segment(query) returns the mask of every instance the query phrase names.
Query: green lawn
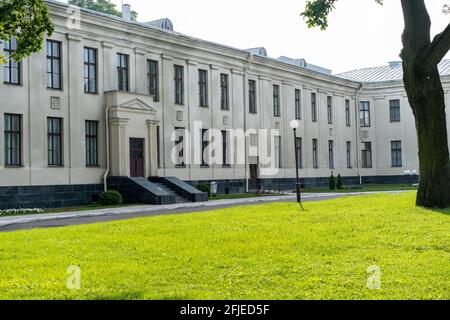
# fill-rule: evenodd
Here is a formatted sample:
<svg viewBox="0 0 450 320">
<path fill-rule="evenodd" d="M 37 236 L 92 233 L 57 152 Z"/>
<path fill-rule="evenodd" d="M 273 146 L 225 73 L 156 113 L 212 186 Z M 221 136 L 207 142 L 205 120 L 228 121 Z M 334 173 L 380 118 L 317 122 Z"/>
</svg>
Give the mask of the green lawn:
<svg viewBox="0 0 450 320">
<path fill-rule="evenodd" d="M 329 193 L 329 192 L 336 193 L 334 192 L 341 193 L 360 192 L 381 191 L 388 191 L 411 190 L 417 190 L 419 187 L 413 187 L 408 184 L 361 184 L 363 185 L 348 186 L 344 186 L 344 188 L 339 190 L 338 189 L 332 190 L 328 188 L 306 188 L 301 191 L 308 193 L 324 193 L 322 192 Z"/>
<path fill-rule="evenodd" d="M 193 214 L 171 215 L 62 228 L 0 233 L 0 298 L 5 299 L 234 299 L 450 299 L 450 210 L 434 211 L 414 208 L 414 192 L 402 194 L 350 197 L 324 202 L 305 203 L 305 211 L 301 213 L 295 203 L 279 203 L 240 207 Z M 66 289 L 67 268 L 71 265 L 81 266 L 81 290 Z M 373 291 L 367 288 L 367 268 L 376 265 L 381 269 L 381 288 Z"/>
</svg>

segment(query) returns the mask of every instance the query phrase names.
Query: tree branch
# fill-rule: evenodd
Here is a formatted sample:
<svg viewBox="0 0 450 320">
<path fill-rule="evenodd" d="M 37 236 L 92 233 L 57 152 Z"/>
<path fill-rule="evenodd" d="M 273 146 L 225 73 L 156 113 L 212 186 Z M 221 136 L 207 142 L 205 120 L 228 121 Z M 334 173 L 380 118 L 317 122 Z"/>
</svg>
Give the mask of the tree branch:
<svg viewBox="0 0 450 320">
<path fill-rule="evenodd" d="M 426 61 L 426 65 L 427 69 L 436 67 L 439 63 L 450 50 L 450 22 L 445 30 L 435 36 L 432 42 L 425 51 L 423 55 L 423 61 Z"/>
</svg>

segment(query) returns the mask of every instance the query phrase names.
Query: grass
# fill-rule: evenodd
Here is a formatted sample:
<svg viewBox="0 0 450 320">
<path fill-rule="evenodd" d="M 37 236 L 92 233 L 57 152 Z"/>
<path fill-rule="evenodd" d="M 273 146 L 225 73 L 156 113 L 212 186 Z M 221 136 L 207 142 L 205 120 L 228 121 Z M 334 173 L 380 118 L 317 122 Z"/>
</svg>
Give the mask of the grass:
<svg viewBox="0 0 450 320">
<path fill-rule="evenodd" d="M 338 190 L 339 189 L 331 190 L 328 188 L 306 188 L 302 189 L 303 192 L 310 193 L 344 193 L 359 192 L 382 191 L 388 191 L 411 190 L 417 190 L 419 187 L 414 187 L 408 184 L 362 184 L 364 185 L 348 186 L 344 186 L 344 189 Z"/>
<path fill-rule="evenodd" d="M 0 234 L 0 299 L 450 299 L 450 210 L 433 211 L 414 207 L 414 192 L 401 194 L 349 197 L 323 202 L 305 203 L 306 211 L 300 212 L 295 203 L 279 203 L 240 207 L 186 215 L 172 215 L 52 229 L 39 229 Z M 81 267 L 81 290 L 69 290 L 66 286 L 67 268 L 73 264 Z M 378 266 L 381 271 L 381 288 L 373 291 L 367 288 L 368 270 L 369 266 Z"/>
</svg>

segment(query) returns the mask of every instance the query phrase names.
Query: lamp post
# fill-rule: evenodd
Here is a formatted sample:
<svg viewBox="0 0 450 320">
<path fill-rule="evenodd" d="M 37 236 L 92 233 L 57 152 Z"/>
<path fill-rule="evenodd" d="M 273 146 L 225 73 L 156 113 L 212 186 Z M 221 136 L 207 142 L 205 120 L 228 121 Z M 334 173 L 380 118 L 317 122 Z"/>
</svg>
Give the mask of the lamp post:
<svg viewBox="0 0 450 320">
<path fill-rule="evenodd" d="M 299 121 L 298 121 L 294 119 L 294 120 L 291 121 L 290 126 L 293 130 L 294 136 L 294 151 L 295 157 L 296 177 L 296 188 L 297 198 L 297 202 L 301 204 L 301 188 L 299 174 L 298 158 L 297 147 L 297 139 L 296 130 L 298 129 L 299 125 Z"/>
</svg>

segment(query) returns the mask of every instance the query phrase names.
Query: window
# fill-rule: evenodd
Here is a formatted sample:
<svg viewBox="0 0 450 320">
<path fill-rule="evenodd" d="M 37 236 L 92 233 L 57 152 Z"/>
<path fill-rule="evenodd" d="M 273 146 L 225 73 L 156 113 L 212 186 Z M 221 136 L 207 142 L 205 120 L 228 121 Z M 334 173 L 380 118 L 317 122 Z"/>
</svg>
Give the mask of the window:
<svg viewBox="0 0 450 320">
<path fill-rule="evenodd" d="M 97 93 L 97 49 L 85 47 L 84 50 L 84 89 L 85 93 Z"/>
<path fill-rule="evenodd" d="M 21 131 L 22 127 L 21 115 L 13 114 L 5 114 L 4 121 L 4 148 L 5 166 L 18 166 L 22 165 L 22 155 L 21 153 L 22 135 Z"/>
<path fill-rule="evenodd" d="M 277 85 L 273 85 L 273 113 L 275 117 L 280 117 L 280 99 L 279 86 Z"/>
<path fill-rule="evenodd" d="M 314 168 L 318 168 L 318 141 L 317 139 L 313 139 L 312 141 L 312 145 L 313 153 L 312 151 L 313 161 L 313 166 Z"/>
<path fill-rule="evenodd" d="M 208 74 L 206 70 L 199 69 L 198 71 L 198 75 L 199 79 L 198 78 L 199 88 L 199 106 L 202 107 L 208 107 L 208 83 L 207 78 Z"/>
<path fill-rule="evenodd" d="M 98 166 L 98 121 L 93 121 L 87 120 L 85 121 L 86 153 L 86 166 Z"/>
<path fill-rule="evenodd" d="M 159 62 L 154 60 L 147 60 L 147 74 L 148 90 L 149 94 L 153 96 L 153 101 L 155 102 L 159 101 Z"/>
<path fill-rule="evenodd" d="M 275 163 L 275 167 L 277 168 L 281 168 L 281 136 L 276 136 L 274 137 L 274 141 Z"/>
<path fill-rule="evenodd" d="M 47 40 L 47 70 L 47 87 L 53 89 L 62 89 L 61 78 L 61 43 L 57 41 Z"/>
<path fill-rule="evenodd" d="M 333 140 L 329 140 L 328 142 L 328 146 L 329 162 L 329 168 L 332 169 L 334 168 L 334 142 Z"/>
<path fill-rule="evenodd" d="M 363 143 L 362 158 L 362 167 L 365 168 L 372 168 L 372 153 L 371 142 L 365 142 Z"/>
<path fill-rule="evenodd" d="M 11 39 L 4 42 L 4 47 L 3 49 L 4 53 L 4 57 L 8 59 L 4 65 L 4 70 L 3 68 L 4 76 L 4 83 L 20 85 L 21 79 L 21 62 L 15 62 L 10 56 L 16 51 L 17 45 L 16 39 L 13 36 Z"/>
<path fill-rule="evenodd" d="M 121 91 L 129 91 L 129 56 L 125 54 L 122 54 L 118 53 L 117 56 L 117 61 L 118 83 L 118 90 Z"/>
<path fill-rule="evenodd" d="M 332 107 L 332 98 L 333 97 L 329 96 L 327 98 L 327 114 L 328 124 L 333 124 L 333 120 Z"/>
<path fill-rule="evenodd" d="M 391 159 L 392 167 L 402 167 L 402 150 L 401 141 L 391 141 Z"/>
<path fill-rule="evenodd" d="M 185 128 L 179 127 L 175 127 L 175 141 L 176 159 L 175 166 L 178 167 L 185 167 L 184 154 L 184 142 Z"/>
<path fill-rule="evenodd" d="M 257 113 L 256 104 L 256 81 L 252 80 L 249 80 L 248 84 L 249 86 L 249 113 L 255 114 Z"/>
<path fill-rule="evenodd" d="M 300 137 L 296 137 L 295 146 L 296 152 L 297 166 L 301 168 L 303 167 L 302 150 L 302 138 Z"/>
<path fill-rule="evenodd" d="M 229 166 L 228 155 L 228 134 L 227 130 L 223 130 L 221 131 L 222 135 L 222 164 L 224 167 L 228 167 Z"/>
<path fill-rule="evenodd" d="M 184 67 L 179 65 L 174 65 L 174 75 L 175 95 L 175 104 L 183 105 L 184 103 Z"/>
<path fill-rule="evenodd" d="M 222 74 L 220 75 L 221 95 L 221 109 L 224 110 L 229 110 L 229 82 L 228 75 L 226 74 Z"/>
<path fill-rule="evenodd" d="M 311 93 L 311 114 L 312 120 L 313 122 L 317 122 L 317 116 L 316 99 L 316 93 Z"/>
<path fill-rule="evenodd" d="M 352 142 L 348 141 L 346 143 L 346 152 L 347 164 L 347 168 L 352 168 L 351 150 L 351 143 Z"/>
<path fill-rule="evenodd" d="M 157 164 L 158 168 L 161 168 L 160 150 L 161 145 L 160 144 L 160 126 L 157 126 L 156 135 L 157 133 Z"/>
<path fill-rule="evenodd" d="M 62 157 L 62 118 L 47 118 L 47 128 L 48 132 L 47 136 L 48 150 L 48 166 L 63 166 Z"/>
<path fill-rule="evenodd" d="M 345 116 L 346 126 L 350 127 L 351 126 L 351 122 L 350 107 L 350 100 L 345 100 Z"/>
<path fill-rule="evenodd" d="M 201 157 L 202 161 L 201 166 L 204 167 L 208 167 L 208 158 L 206 153 L 205 153 L 207 148 L 209 144 L 208 133 L 208 129 L 201 129 Z"/>
<path fill-rule="evenodd" d="M 398 100 L 391 100 L 389 101 L 390 113 L 390 122 L 399 122 L 400 120 L 400 100 L 396 99 Z"/>
<path fill-rule="evenodd" d="M 370 127 L 370 103 L 367 101 L 361 101 L 360 104 L 360 126 L 363 127 Z"/>
<path fill-rule="evenodd" d="M 301 120 L 301 92 L 299 89 L 295 89 L 295 119 L 299 120 L 300 118 Z"/>
</svg>

